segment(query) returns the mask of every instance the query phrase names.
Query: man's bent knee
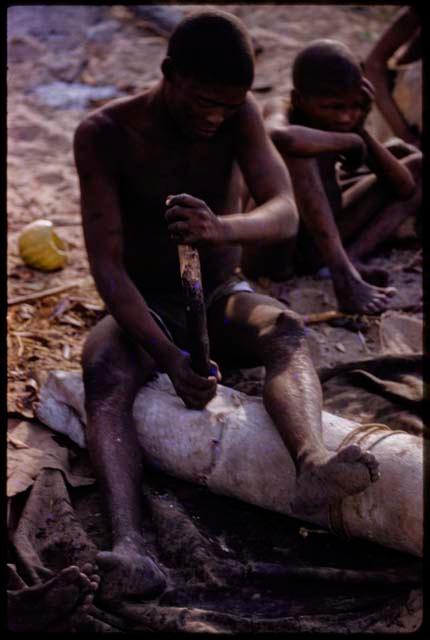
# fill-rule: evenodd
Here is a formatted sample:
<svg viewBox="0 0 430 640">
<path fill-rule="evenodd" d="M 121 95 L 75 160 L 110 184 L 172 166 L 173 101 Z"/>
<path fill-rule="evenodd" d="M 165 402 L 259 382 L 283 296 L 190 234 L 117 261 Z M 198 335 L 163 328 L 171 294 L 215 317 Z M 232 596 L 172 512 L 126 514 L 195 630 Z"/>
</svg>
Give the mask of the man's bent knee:
<svg viewBox="0 0 430 640">
<path fill-rule="evenodd" d="M 290 310 L 284 310 L 279 313 L 276 319 L 276 327 L 279 332 L 284 335 L 304 335 L 304 325 L 303 321 L 300 316 L 296 313 Z"/>
<path fill-rule="evenodd" d="M 273 317 L 272 321 L 262 330 L 260 334 L 262 338 L 272 338 L 286 337 L 291 340 L 301 338 L 305 335 L 303 322 L 298 314 L 290 310 L 286 309 L 277 312 Z"/>
<path fill-rule="evenodd" d="M 138 381 L 136 373 L 132 369 L 128 370 L 121 366 L 109 352 L 103 352 L 98 354 L 97 359 L 88 360 L 83 363 L 83 378 L 85 393 L 85 399 L 87 407 L 91 406 L 115 397 L 124 403 L 131 402 L 136 392 L 138 385 Z"/>
<path fill-rule="evenodd" d="M 270 326 L 267 326 L 260 334 L 261 353 L 266 366 L 270 365 L 281 364 L 283 368 L 286 364 L 294 354 L 303 353 L 306 351 L 306 342 L 304 326 L 302 321 L 298 315 L 289 310 L 285 310 L 279 312 L 274 318 Z"/>
<path fill-rule="evenodd" d="M 106 318 L 93 329 L 84 346 L 82 357 L 83 378 L 86 397 L 86 402 L 97 402 L 115 397 L 122 400 L 126 403 L 133 399 L 138 388 L 147 381 L 154 369 L 154 364 L 151 358 L 130 341 L 122 332 L 116 323 L 111 319 Z"/>
</svg>

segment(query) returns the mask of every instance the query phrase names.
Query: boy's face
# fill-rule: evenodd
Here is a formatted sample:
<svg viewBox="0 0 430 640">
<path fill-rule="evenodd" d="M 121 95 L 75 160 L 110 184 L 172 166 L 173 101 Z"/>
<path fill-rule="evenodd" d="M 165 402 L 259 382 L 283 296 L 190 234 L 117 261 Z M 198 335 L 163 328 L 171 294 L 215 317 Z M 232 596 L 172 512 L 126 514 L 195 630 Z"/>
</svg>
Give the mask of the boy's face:
<svg viewBox="0 0 430 640">
<path fill-rule="evenodd" d="M 361 88 L 356 88 L 345 93 L 322 96 L 304 96 L 300 94 L 296 94 L 295 104 L 311 126 L 329 131 L 338 132 L 350 132 L 356 129 L 359 124 L 362 123 L 367 114 L 367 105 L 366 97 Z"/>
<path fill-rule="evenodd" d="M 169 97 L 169 108 L 172 115 L 183 132 L 188 136 L 194 139 L 209 139 L 214 136 L 216 132 L 226 119 L 234 115 L 245 102 L 248 87 L 236 86 L 229 86 L 214 84 L 209 84 L 175 73 L 170 86 Z"/>
</svg>

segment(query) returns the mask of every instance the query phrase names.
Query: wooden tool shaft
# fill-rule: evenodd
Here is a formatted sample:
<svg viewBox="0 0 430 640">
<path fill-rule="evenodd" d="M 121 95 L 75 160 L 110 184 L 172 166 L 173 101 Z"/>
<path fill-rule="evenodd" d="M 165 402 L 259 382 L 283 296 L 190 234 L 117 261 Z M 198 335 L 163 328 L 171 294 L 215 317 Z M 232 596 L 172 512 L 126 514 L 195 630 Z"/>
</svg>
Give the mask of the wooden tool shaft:
<svg viewBox="0 0 430 640">
<path fill-rule="evenodd" d="M 210 375 L 209 341 L 207 332 L 206 311 L 202 283 L 199 255 L 197 250 L 189 245 L 178 245 L 178 251 L 181 279 L 185 302 L 188 342 L 192 367 L 198 374 L 206 377 Z"/>
</svg>

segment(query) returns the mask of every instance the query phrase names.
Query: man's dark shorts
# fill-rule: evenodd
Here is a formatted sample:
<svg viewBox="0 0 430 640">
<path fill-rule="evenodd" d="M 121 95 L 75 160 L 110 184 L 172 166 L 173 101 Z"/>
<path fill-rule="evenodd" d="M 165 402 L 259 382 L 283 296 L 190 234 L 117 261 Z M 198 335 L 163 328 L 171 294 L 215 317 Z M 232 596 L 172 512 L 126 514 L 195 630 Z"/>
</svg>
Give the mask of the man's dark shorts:
<svg viewBox="0 0 430 640">
<path fill-rule="evenodd" d="M 176 297 L 169 295 L 169 298 L 161 299 L 159 294 L 152 294 L 145 293 L 143 295 L 151 313 L 157 323 L 169 339 L 181 348 L 186 348 L 187 342 L 186 314 L 183 299 L 180 293 Z M 220 285 L 210 292 L 205 299 L 205 305 L 207 312 L 213 304 L 223 298 L 239 292 L 249 292 L 254 293 L 255 291 L 252 287 L 242 276 L 234 274 Z"/>
</svg>

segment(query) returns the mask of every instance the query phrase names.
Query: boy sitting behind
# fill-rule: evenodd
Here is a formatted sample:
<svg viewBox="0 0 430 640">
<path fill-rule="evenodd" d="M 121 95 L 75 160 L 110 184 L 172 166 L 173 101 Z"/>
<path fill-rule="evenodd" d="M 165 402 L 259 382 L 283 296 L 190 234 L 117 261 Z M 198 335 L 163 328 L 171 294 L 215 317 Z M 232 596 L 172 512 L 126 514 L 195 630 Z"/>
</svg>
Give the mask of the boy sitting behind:
<svg viewBox="0 0 430 640">
<path fill-rule="evenodd" d="M 301 221 L 299 232 L 293 245 L 279 244 L 275 247 L 244 248 L 241 268 L 250 277 L 267 276 L 275 280 L 285 279 L 291 272 L 291 255 L 296 270 L 306 273 L 316 272 L 324 266 L 329 268 L 340 310 L 351 313 L 381 313 L 396 289 L 374 285 L 385 284 L 388 274 L 382 270 L 366 268 L 360 261 L 391 236 L 398 226 L 410 215 L 416 213 L 421 201 L 421 153 L 410 145 L 396 145 L 392 152 L 373 137 L 364 126 L 371 107 L 373 95 L 372 85 L 363 77 L 358 64 L 346 46 L 333 40 L 316 40 L 298 54 L 293 65 L 293 86 L 290 103 L 286 98 L 271 98 L 264 106 L 265 123 L 272 140 L 285 161 L 291 176 Z M 372 173 L 365 173 L 341 190 L 339 163 L 344 171 L 357 171 L 365 163 Z"/>
</svg>

